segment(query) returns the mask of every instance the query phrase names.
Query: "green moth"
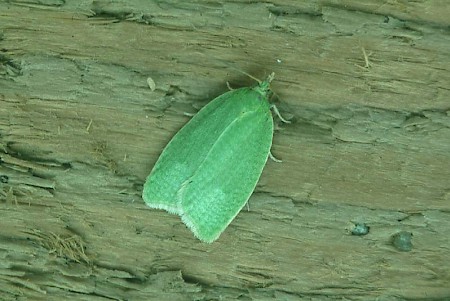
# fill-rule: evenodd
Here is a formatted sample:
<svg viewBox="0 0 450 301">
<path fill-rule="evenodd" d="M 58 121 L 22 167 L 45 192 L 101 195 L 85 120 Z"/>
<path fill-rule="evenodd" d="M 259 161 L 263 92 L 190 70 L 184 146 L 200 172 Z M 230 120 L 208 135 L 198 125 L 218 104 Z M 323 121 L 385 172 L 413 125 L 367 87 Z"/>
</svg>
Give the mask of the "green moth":
<svg viewBox="0 0 450 301">
<path fill-rule="evenodd" d="M 269 85 L 274 76 L 273 72 L 266 80 L 253 87 L 245 87 L 227 92 L 214 99 L 199 111 L 171 140 L 163 151 L 146 181 L 143 190 L 143 199 L 148 206 L 180 215 L 182 220 L 199 240 L 209 243 L 215 241 L 231 222 L 247 202 L 257 183 L 270 153 L 273 134 L 273 121 L 269 99 L 271 93 Z"/>
</svg>

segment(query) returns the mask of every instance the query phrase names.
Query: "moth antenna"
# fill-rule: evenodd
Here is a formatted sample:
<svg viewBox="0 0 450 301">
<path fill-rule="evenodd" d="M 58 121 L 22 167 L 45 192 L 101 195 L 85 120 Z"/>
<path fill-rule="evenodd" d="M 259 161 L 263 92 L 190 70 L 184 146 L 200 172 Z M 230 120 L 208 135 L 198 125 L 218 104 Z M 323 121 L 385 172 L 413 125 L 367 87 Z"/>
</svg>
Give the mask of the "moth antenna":
<svg viewBox="0 0 450 301">
<path fill-rule="evenodd" d="M 261 84 L 262 81 L 259 79 L 246 72 L 239 69 L 230 65 L 229 67 L 240 73 L 245 75 L 254 80 L 260 84 Z M 270 79 L 269 83 L 271 81 Z M 273 80 L 273 77 L 272 78 Z"/>
</svg>

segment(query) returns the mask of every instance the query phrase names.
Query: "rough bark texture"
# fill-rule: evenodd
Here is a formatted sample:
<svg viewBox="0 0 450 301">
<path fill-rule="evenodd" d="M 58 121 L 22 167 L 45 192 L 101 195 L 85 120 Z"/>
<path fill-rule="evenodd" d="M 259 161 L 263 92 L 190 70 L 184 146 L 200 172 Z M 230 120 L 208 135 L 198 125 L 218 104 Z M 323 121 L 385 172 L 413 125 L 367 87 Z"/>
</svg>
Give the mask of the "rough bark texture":
<svg viewBox="0 0 450 301">
<path fill-rule="evenodd" d="M 278 300 L 450 300 L 450 30 L 450 9 L 447 1 L 313 1 L 279 0 L 271 2 L 243 1 L 107 1 L 13 0 L 0 3 L 0 300 Z M 294 122 L 278 125 L 272 151 L 283 163 L 268 162 L 247 210 L 243 211 L 214 244 L 200 243 L 176 216 L 146 207 L 140 196 L 143 183 L 166 143 L 198 108 L 227 90 L 226 81 L 233 87 L 252 85 L 252 81 L 237 69 L 261 78 L 273 71 L 277 74 L 272 86 L 280 112 Z M 412 234 L 412 251 L 392 243 L 393 236 L 402 230 Z M 368 235 L 357 236 L 350 233 L 357 222 L 371 226 Z M 156 83 L 151 90 L 147 81 L 149 77 Z"/>
</svg>

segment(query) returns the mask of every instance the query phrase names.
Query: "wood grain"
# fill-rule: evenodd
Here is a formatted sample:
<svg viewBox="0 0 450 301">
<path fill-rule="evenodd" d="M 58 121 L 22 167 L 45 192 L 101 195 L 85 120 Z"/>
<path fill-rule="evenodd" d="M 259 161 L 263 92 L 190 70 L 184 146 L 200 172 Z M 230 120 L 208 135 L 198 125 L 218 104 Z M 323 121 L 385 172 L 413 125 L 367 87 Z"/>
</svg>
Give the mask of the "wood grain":
<svg viewBox="0 0 450 301">
<path fill-rule="evenodd" d="M 13 300 L 304 300 L 450 300 L 450 103 L 449 8 L 445 1 L 280 1 L 266 2 L 244 1 L 31 1 L 0 1 L 0 300 Z M 238 70 L 263 78 L 272 71 L 277 75 L 272 86 L 280 112 L 294 122 L 288 125 L 279 123 L 271 150 L 283 163 L 268 162 L 247 210 L 243 210 L 215 244 L 200 243 L 175 215 L 147 208 L 140 197 L 143 183 L 166 143 L 190 118 L 184 113 L 191 113 L 227 90 L 227 80 L 233 88 L 255 83 Z M 392 236 L 401 231 L 412 232 L 412 251 L 403 253 L 392 244 Z M 350 235 L 354 223 L 366 223 L 371 231 L 365 236 Z M 148 77 L 155 83 L 149 88 Z"/>
</svg>

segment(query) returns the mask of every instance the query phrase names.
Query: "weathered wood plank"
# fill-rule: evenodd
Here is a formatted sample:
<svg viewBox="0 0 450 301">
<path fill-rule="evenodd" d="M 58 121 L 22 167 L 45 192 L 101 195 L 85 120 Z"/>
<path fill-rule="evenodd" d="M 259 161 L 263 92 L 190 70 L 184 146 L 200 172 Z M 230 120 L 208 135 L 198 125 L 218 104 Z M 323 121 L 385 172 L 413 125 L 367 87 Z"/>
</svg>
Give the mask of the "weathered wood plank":
<svg viewBox="0 0 450 301">
<path fill-rule="evenodd" d="M 14 1 L 0 2 L 0 299 L 59 300 L 140 300 L 209 300 L 213 299 L 296 300 L 307 296 L 310 300 L 369 299 L 389 300 L 450 298 L 450 236 L 450 116 L 449 10 L 443 1 L 426 1 L 409 3 L 369 1 L 338 1 L 304 2 L 282 0 L 269 3 L 238 1 L 153 2 L 145 1 L 109 2 Z M 140 196 L 142 184 L 165 144 L 188 119 L 184 113 L 191 113 L 226 90 L 226 80 L 233 86 L 251 85 L 253 81 L 239 73 L 236 68 L 261 78 L 273 71 L 277 74 L 273 86 L 281 112 L 292 119 L 292 125 L 281 124 L 275 134 L 273 151 L 284 163 L 269 162 L 250 202 L 250 211 L 242 211 L 217 242 L 210 245 L 199 243 L 176 216 L 146 208 Z M 412 252 L 401 252 L 391 244 L 392 236 L 400 231 L 412 232 Z M 355 223 L 370 225 L 369 235 L 357 236 L 349 234 Z M 154 92 L 147 85 L 148 76 L 156 82 Z"/>
</svg>

